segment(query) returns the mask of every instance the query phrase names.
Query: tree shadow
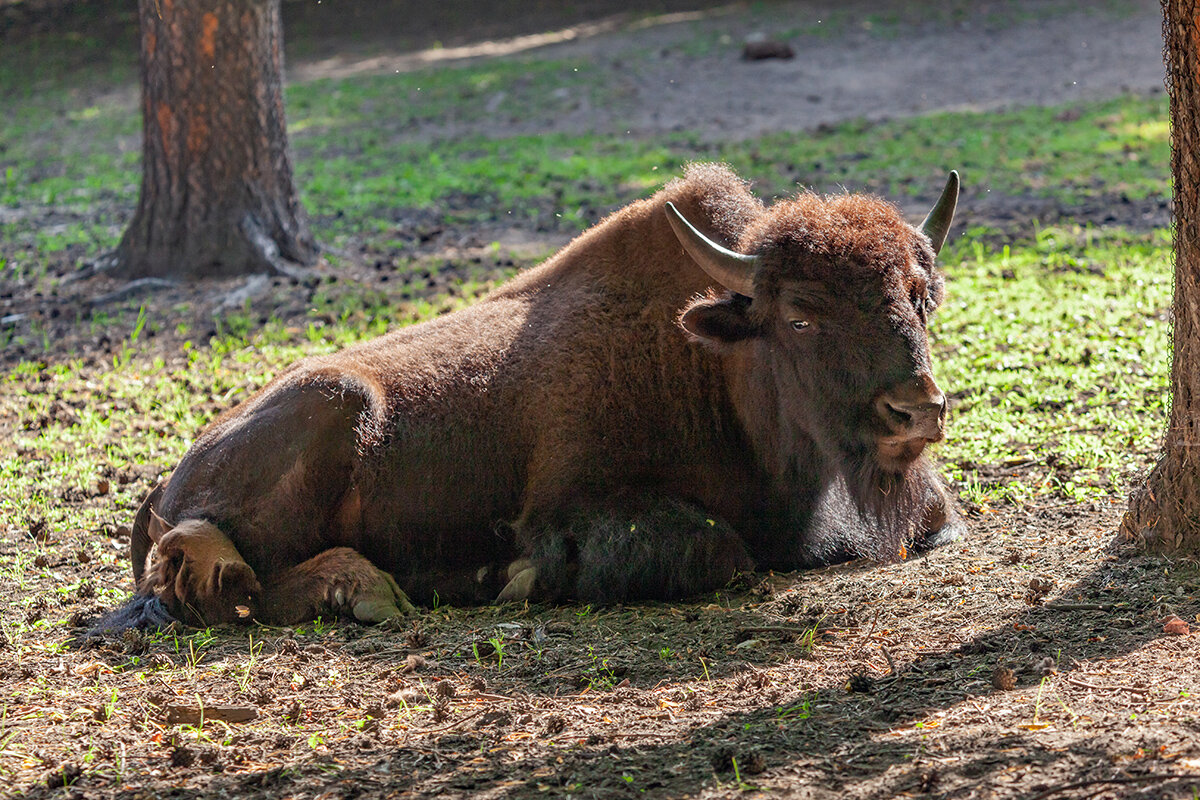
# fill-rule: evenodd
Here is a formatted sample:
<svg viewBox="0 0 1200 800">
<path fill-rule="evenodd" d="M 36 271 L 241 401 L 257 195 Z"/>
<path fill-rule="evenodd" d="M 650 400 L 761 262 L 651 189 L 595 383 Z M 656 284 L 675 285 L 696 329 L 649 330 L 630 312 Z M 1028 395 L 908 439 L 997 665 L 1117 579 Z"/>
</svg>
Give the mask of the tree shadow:
<svg viewBox="0 0 1200 800">
<path fill-rule="evenodd" d="M 667 719 L 646 731 L 604 723 L 584 726 L 538 718 L 527 718 L 522 729 L 515 731 L 508 712 L 453 716 L 435 737 L 419 735 L 400 748 L 370 755 L 332 777 L 320 778 L 321 765 L 301 765 L 293 771 L 233 779 L 240 790 L 260 789 L 280 795 L 316 781 L 337 794 L 337 787 L 358 787 L 357 791 L 402 791 L 418 796 L 484 793 L 504 797 L 584 796 L 589 797 L 724 795 L 762 786 L 802 797 L 849 793 L 858 796 L 978 796 L 983 786 L 1001 796 L 1058 797 L 1077 789 L 1088 797 L 1108 787 L 1153 787 L 1156 792 L 1193 792 L 1200 778 L 1164 761 L 1141 755 L 1159 740 L 1060 720 L 1056 730 L 1038 721 L 1038 705 L 1069 680 L 1089 686 L 1076 676 L 1094 663 L 1130 655 L 1162 636 L 1163 590 L 1177 585 L 1161 578 L 1162 561 L 1135 556 L 1103 563 L 1049 604 L 1032 606 L 951 650 L 921 656 L 885 677 L 829 680 L 805 688 L 771 692 L 768 662 L 714 664 L 711 679 L 734 680 L 753 696 L 745 707 L 725 713 L 715 708 L 710 721 L 679 726 Z M 654 684 L 652 674 L 641 674 L 623 694 L 621 687 L 588 701 L 596 705 L 638 702 Z M 993 671 L 1004 664 L 1012 668 L 1010 689 L 993 689 Z M 1186 618 L 1200 610 L 1196 599 L 1173 596 L 1177 613 Z M 539 686 L 525 697 L 533 701 L 552 692 Z M 987 710 L 992 705 L 1010 709 L 1002 718 Z M 941 731 L 941 717 L 957 712 Z M 1011 715 L 1018 704 L 1032 713 Z"/>
</svg>

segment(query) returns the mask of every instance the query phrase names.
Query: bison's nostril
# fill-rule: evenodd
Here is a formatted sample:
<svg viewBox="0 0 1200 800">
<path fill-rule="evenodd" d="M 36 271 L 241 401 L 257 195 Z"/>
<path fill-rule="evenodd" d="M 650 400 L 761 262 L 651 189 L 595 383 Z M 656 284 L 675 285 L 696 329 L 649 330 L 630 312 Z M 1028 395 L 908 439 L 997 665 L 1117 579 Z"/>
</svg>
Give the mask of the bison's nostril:
<svg viewBox="0 0 1200 800">
<path fill-rule="evenodd" d="M 917 401 L 906 401 L 893 395 L 886 395 L 880 398 L 876 405 L 879 415 L 894 434 L 908 438 L 920 438 L 932 441 L 941 440 L 946 408 L 946 400 L 943 394 L 939 393 L 931 396 L 929 394 Z"/>
<path fill-rule="evenodd" d="M 885 415 L 889 422 L 903 426 L 911 424 L 913 416 L 905 407 L 894 404 L 885 400 L 883 404 L 887 412 Z"/>
</svg>

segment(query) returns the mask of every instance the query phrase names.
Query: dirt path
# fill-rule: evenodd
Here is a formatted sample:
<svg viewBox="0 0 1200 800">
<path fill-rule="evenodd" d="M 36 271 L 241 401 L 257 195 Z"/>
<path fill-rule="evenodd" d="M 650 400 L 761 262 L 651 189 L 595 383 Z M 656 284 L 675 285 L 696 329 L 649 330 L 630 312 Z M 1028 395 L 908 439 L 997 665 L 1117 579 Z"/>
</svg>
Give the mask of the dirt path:
<svg viewBox="0 0 1200 800">
<path fill-rule="evenodd" d="M 1056 104 L 1132 92 L 1160 91 L 1163 81 L 1161 18 L 1157 1 L 1083 4 L 1056 0 L 936 4 L 896 1 L 851 0 L 847 2 L 787 2 L 747 8 L 742 4 L 637 18 L 617 13 L 622 3 L 591 3 L 591 17 L 549 32 L 521 33 L 500 29 L 506 35 L 489 41 L 463 41 L 453 46 L 388 53 L 379 38 L 346 42 L 331 56 L 294 59 L 293 80 L 371 72 L 383 73 L 500 55 L 584 60 L 606 85 L 619 87 L 615 102 L 591 104 L 581 89 L 575 108 L 551 121 L 550 128 L 568 132 L 599 131 L 648 135 L 684 129 L 723 139 L 783 131 L 800 131 L 853 118 L 880 119 L 942 111 Z M 786 40 L 798 55 L 790 60 L 743 61 L 740 56 L 743 41 L 757 34 Z M 548 131 L 546 121 L 538 118 L 535 131 L 523 120 L 494 117 L 479 125 L 448 132 L 507 134 Z M 421 26 L 430 27 L 429 38 L 443 33 L 444 21 L 416 18 L 407 27 L 409 41 L 421 41 Z M 594 85 L 595 74 L 580 77 Z"/>
</svg>

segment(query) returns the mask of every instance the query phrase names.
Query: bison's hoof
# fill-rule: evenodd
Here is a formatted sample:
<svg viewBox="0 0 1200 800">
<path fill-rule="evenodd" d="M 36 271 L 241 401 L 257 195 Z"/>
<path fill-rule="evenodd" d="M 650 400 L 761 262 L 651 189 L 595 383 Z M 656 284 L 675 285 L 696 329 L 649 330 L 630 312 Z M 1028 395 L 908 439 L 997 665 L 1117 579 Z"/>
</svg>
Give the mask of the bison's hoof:
<svg viewBox="0 0 1200 800">
<path fill-rule="evenodd" d="M 334 612 L 339 613 L 349 612 L 360 622 L 372 624 L 415 611 L 415 607 L 390 574 L 374 567 L 362 559 L 364 570 L 348 577 L 343 582 L 329 588 L 327 597 Z"/>
<path fill-rule="evenodd" d="M 379 623 L 391 618 L 414 612 L 415 608 L 405 593 L 389 577 L 385 584 L 376 586 L 367 596 L 356 600 L 351 610 L 353 615 L 358 621 L 369 624 Z"/>
<path fill-rule="evenodd" d="M 371 589 L 368 596 L 355 603 L 352 612 L 359 621 L 371 623 L 381 622 L 387 619 L 414 612 L 415 607 L 404 592 L 389 573 L 378 570 L 380 580 Z"/>
<path fill-rule="evenodd" d="M 509 571 L 511 578 L 498 596 L 496 602 L 500 604 L 511 602 L 520 602 L 531 599 L 534 593 L 537 581 L 538 572 L 535 566 L 529 565 L 514 572 L 511 566 Z M 514 562 L 514 566 L 523 562 Z"/>
<path fill-rule="evenodd" d="M 353 616 L 360 622 L 367 624 L 376 624 L 401 615 L 403 613 L 397 603 L 390 600 L 373 598 L 357 602 L 352 609 Z"/>
</svg>

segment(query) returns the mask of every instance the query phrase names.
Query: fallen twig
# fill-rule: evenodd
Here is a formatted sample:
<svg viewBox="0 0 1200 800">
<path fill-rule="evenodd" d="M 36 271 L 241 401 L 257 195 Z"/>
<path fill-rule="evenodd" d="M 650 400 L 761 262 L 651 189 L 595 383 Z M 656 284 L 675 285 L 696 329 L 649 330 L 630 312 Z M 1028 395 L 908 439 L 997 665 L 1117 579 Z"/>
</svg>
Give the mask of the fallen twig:
<svg viewBox="0 0 1200 800">
<path fill-rule="evenodd" d="M 1029 800 L 1043 800 L 1056 794 L 1075 789 L 1088 787 L 1100 784 L 1131 784 L 1155 782 L 1159 782 L 1177 779 L 1195 778 L 1195 775 L 1177 774 L 1170 775 L 1156 775 L 1121 777 L 1092 779 L 1058 786 L 1044 791 L 1030 798 Z"/>
<path fill-rule="evenodd" d="M 893 657 L 887 647 L 880 646 L 881 651 L 887 661 L 889 668 L 889 675 L 898 676 L 898 674 Z"/>
<path fill-rule="evenodd" d="M 1111 604 L 1085 603 L 1051 603 L 1043 606 L 1044 610 L 1065 611 L 1083 611 L 1087 610 L 1102 611 L 1112 611 L 1117 609 L 1117 605 Z"/>
<path fill-rule="evenodd" d="M 1133 687 L 1119 686 L 1100 686 L 1088 683 L 1068 675 L 1065 678 L 1066 682 L 1079 687 L 1090 689 L 1097 691 L 1122 691 L 1140 694 L 1149 694 L 1150 690 Z"/>
</svg>

